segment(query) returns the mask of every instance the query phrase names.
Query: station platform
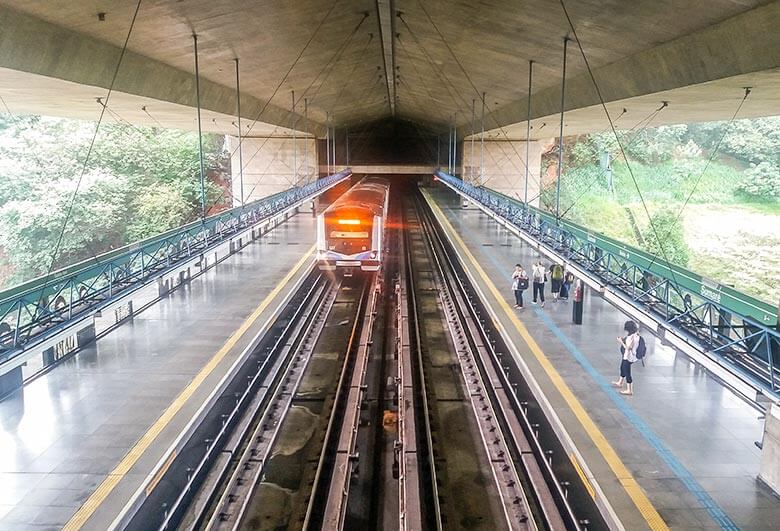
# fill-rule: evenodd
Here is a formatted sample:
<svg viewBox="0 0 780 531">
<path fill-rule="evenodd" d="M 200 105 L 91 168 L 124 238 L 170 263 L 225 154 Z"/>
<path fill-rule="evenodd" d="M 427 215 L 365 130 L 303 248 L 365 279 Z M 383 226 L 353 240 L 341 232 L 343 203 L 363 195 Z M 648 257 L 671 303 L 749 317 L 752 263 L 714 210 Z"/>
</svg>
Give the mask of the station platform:
<svg viewBox="0 0 780 531">
<path fill-rule="evenodd" d="M 57 366 L 0 403 L 0 529 L 107 529 L 247 346 L 266 329 L 271 316 L 312 265 L 316 219 L 303 211 L 132 319 L 90 347 Z"/>
<path fill-rule="evenodd" d="M 757 479 L 761 451 L 753 443 L 761 440 L 763 425 L 760 414 L 683 355 L 659 344 L 645 331 L 648 353 L 645 364 L 633 364 L 634 396 L 623 396 L 609 383 L 618 377 L 620 358 L 617 341 L 627 317 L 592 291 L 586 292 L 583 325 L 572 324 L 572 302 L 553 302 L 548 282 L 546 306 L 532 305 L 531 289 L 525 292 L 525 309 L 515 309 L 510 275 L 518 262 L 530 273 L 532 263 L 538 260 L 537 252 L 472 205 L 463 209 L 460 197 L 442 188 L 426 188 L 426 197 L 478 288 L 513 346 L 521 367 L 535 380 L 577 451 L 569 458 L 577 460 L 595 495 L 626 529 L 776 529 L 780 520 L 780 500 Z"/>
</svg>

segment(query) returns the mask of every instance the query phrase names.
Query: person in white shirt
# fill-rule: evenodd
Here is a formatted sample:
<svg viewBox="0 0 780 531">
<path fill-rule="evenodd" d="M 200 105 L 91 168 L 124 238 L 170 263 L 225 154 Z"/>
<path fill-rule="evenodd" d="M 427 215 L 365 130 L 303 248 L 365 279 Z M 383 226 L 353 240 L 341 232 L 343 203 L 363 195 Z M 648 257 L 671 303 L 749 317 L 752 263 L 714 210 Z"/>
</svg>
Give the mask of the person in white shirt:
<svg viewBox="0 0 780 531">
<path fill-rule="evenodd" d="M 521 264 L 516 264 L 515 269 L 512 275 L 513 282 L 512 287 L 515 297 L 516 304 L 514 308 L 523 309 L 523 291 L 528 288 L 528 277 Z"/>
<path fill-rule="evenodd" d="M 636 350 L 639 344 L 638 324 L 630 320 L 625 323 L 624 330 L 628 334 L 623 338 L 617 338 L 621 346 L 621 351 L 622 357 L 620 367 L 620 378 L 616 381 L 611 382 L 615 386 L 621 388 L 620 393 L 626 395 L 633 395 L 633 381 L 631 373 L 631 367 L 633 363 L 637 361 Z M 624 382 L 626 383 L 626 389 L 622 389 Z"/>
<path fill-rule="evenodd" d="M 544 288 L 546 280 L 546 271 L 540 260 L 537 263 L 533 265 L 532 271 L 533 281 L 533 298 L 532 303 L 537 304 L 537 295 L 541 303 L 541 306 L 544 307 L 545 303 Z"/>
</svg>

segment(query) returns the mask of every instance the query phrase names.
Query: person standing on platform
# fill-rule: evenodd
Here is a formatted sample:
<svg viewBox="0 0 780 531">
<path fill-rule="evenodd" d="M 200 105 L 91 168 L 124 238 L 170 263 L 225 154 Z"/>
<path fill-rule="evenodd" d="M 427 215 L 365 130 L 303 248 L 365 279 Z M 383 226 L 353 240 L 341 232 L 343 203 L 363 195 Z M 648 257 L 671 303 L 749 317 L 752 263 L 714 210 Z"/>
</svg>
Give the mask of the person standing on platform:
<svg viewBox="0 0 780 531">
<path fill-rule="evenodd" d="M 522 309 L 524 308 L 523 299 L 523 291 L 528 288 L 528 277 L 521 264 L 516 264 L 515 269 L 512 275 L 513 282 L 512 287 L 516 301 L 515 308 Z"/>
<path fill-rule="evenodd" d="M 563 266 L 557 263 L 553 263 L 550 267 L 551 290 L 552 290 L 553 301 L 557 302 L 561 291 L 564 277 L 564 271 Z"/>
<path fill-rule="evenodd" d="M 565 271 L 564 279 L 561 285 L 560 293 L 559 298 L 567 301 L 570 293 L 571 287 L 574 281 L 574 275 L 569 271 Z"/>
<path fill-rule="evenodd" d="M 537 300 L 540 300 L 541 307 L 544 307 L 545 303 L 544 287 L 547 280 L 546 271 L 541 261 L 539 261 L 533 265 L 532 273 L 533 277 L 533 298 L 532 303 L 537 305 Z"/>
<path fill-rule="evenodd" d="M 638 360 L 636 352 L 640 342 L 638 331 L 638 325 L 633 321 L 630 320 L 625 323 L 624 328 L 626 336 L 617 338 L 620 345 L 620 349 L 622 357 L 620 367 L 620 379 L 611 383 L 616 387 L 621 388 L 620 393 L 626 395 L 633 395 L 633 381 L 631 371 L 632 364 Z M 622 389 L 625 381 L 627 388 Z"/>
</svg>

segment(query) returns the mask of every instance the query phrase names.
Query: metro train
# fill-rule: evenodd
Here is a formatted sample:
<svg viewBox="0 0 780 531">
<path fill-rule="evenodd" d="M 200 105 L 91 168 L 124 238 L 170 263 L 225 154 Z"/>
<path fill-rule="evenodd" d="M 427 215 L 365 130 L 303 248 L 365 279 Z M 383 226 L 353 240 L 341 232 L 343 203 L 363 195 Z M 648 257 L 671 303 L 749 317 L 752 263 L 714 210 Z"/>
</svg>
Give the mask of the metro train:
<svg viewBox="0 0 780 531">
<path fill-rule="evenodd" d="M 384 230 L 388 204 L 389 184 L 387 180 L 373 177 L 363 179 L 340 197 L 317 217 L 317 259 L 319 270 L 338 271 L 348 275 L 357 269 L 364 271 L 379 271 L 382 262 Z"/>
</svg>

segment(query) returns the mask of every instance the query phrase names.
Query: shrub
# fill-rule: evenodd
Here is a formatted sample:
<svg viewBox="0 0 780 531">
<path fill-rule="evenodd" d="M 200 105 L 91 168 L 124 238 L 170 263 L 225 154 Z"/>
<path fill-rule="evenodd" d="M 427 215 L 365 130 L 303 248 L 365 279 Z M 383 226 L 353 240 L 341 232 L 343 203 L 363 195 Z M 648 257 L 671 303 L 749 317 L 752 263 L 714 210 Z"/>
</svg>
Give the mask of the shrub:
<svg viewBox="0 0 780 531">
<path fill-rule="evenodd" d="M 664 261 L 668 260 L 673 263 L 682 266 L 687 266 L 690 256 L 690 250 L 685 241 L 683 228 L 678 219 L 677 212 L 670 208 L 665 208 L 653 214 L 650 219 L 651 226 L 646 230 L 644 248 Z"/>
<path fill-rule="evenodd" d="M 771 162 L 765 161 L 758 164 L 751 164 L 750 168 L 744 171 L 744 179 L 738 189 L 741 193 L 757 199 L 770 200 L 775 200 L 780 199 L 780 166 Z"/>
</svg>

